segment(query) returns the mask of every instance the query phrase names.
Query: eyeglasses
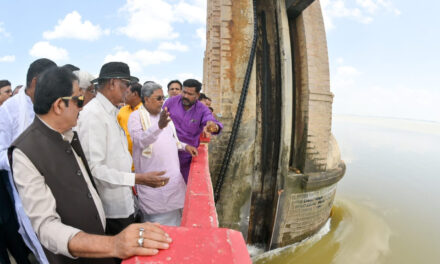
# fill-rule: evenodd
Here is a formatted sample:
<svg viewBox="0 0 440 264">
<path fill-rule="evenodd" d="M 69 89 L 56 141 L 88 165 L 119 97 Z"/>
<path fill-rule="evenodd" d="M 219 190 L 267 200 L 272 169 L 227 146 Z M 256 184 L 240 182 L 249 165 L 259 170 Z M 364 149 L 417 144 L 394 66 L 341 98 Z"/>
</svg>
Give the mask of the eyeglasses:
<svg viewBox="0 0 440 264">
<path fill-rule="evenodd" d="M 86 89 L 86 92 L 88 92 L 92 94 L 95 94 L 96 93 L 96 89 L 95 89 L 94 85 L 90 86 Z"/>
<path fill-rule="evenodd" d="M 78 108 L 82 108 L 84 103 L 84 96 L 72 96 L 68 97 L 62 97 L 60 98 L 66 102 L 66 105 L 68 108 L 68 104 L 69 100 L 72 100 L 77 103 L 76 104 Z"/>
<path fill-rule="evenodd" d="M 158 96 L 156 97 L 152 97 L 156 100 L 159 101 L 163 101 L 165 98 L 165 96 Z"/>
<path fill-rule="evenodd" d="M 127 88 L 131 86 L 131 81 L 126 79 L 118 78 L 116 79 L 120 80 L 123 84 L 124 82 L 124 84 Z"/>
</svg>

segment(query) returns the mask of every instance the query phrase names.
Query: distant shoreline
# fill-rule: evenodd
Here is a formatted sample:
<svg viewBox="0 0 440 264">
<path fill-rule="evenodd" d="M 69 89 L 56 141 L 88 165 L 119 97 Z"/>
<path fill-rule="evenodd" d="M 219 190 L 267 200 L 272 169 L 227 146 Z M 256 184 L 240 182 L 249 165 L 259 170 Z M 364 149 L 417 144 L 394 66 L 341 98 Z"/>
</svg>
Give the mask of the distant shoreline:
<svg viewBox="0 0 440 264">
<path fill-rule="evenodd" d="M 332 117 L 357 117 L 366 118 L 385 119 L 399 120 L 408 121 L 423 122 L 427 123 L 440 124 L 440 121 L 427 120 L 419 119 L 415 119 L 399 117 L 380 116 L 370 116 L 366 115 L 348 114 L 337 114 L 333 113 Z"/>
</svg>

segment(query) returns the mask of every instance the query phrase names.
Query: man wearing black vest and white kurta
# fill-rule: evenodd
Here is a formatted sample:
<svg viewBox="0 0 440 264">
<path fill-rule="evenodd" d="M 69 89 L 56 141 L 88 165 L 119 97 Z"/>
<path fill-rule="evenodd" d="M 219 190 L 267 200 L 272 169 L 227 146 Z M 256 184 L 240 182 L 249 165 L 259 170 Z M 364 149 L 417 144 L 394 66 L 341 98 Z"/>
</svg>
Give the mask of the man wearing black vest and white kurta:
<svg viewBox="0 0 440 264">
<path fill-rule="evenodd" d="M 34 121 L 14 142 L 8 150 L 14 180 L 25 210 L 44 249 L 50 263 L 115 263 L 113 257 L 122 259 L 135 255 L 150 255 L 157 254 L 158 250 L 168 248 L 171 240 L 165 232 L 156 224 L 147 223 L 130 225 L 116 236 L 105 236 L 104 232 L 106 224 L 104 211 L 82 148 L 77 135 L 72 130 L 76 123 L 83 101 L 76 76 L 66 69 L 56 67 L 46 70 L 37 81 L 34 103 L 35 117 Z"/>
</svg>

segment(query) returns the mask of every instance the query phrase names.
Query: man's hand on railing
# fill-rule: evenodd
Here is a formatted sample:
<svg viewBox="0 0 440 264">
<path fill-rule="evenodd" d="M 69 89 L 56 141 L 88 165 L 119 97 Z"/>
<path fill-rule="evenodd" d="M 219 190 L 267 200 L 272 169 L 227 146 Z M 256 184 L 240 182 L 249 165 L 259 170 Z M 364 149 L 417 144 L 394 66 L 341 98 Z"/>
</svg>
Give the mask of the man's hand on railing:
<svg viewBox="0 0 440 264">
<path fill-rule="evenodd" d="M 212 133 L 217 133 L 219 130 L 219 128 L 217 124 L 216 124 L 212 121 L 208 121 L 206 127 L 207 132 Z"/>
<path fill-rule="evenodd" d="M 191 157 L 194 157 L 198 155 L 198 153 L 197 148 L 194 147 L 190 145 L 186 145 L 185 150 L 193 156 Z"/>
<path fill-rule="evenodd" d="M 82 231 L 76 234 L 68 243 L 68 249 L 71 255 L 78 257 L 95 258 L 114 257 L 124 259 L 134 256 L 139 256 L 156 255 L 160 249 L 168 249 L 172 240 L 166 232 L 162 229 L 158 223 L 146 223 L 130 225 L 117 235 L 113 236 L 109 236 L 89 234 Z"/>
<path fill-rule="evenodd" d="M 120 233 L 113 237 L 113 248 L 115 257 L 123 259 L 133 256 L 152 255 L 156 255 L 159 251 L 159 249 L 167 249 L 172 240 L 165 231 L 160 228 L 160 224 L 156 223 L 150 223 L 146 222 L 141 224 L 133 224 L 129 226 Z"/>
</svg>

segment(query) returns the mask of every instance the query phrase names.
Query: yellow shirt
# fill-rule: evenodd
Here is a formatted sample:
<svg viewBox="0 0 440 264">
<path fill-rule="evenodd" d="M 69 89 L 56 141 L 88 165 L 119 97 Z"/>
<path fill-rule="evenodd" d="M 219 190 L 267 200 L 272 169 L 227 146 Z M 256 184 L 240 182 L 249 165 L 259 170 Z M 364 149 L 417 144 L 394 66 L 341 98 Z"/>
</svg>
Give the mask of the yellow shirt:
<svg viewBox="0 0 440 264">
<path fill-rule="evenodd" d="M 128 145 L 128 149 L 131 155 L 132 153 L 132 141 L 129 134 L 127 126 L 128 121 L 131 113 L 138 109 L 142 104 L 143 103 L 139 103 L 133 110 L 131 109 L 130 105 L 126 105 L 120 109 L 118 114 L 117 117 L 118 122 L 123 129 L 124 129 L 127 139 Z"/>
</svg>

